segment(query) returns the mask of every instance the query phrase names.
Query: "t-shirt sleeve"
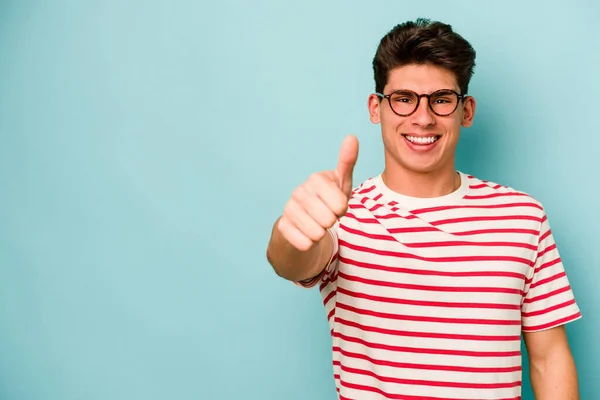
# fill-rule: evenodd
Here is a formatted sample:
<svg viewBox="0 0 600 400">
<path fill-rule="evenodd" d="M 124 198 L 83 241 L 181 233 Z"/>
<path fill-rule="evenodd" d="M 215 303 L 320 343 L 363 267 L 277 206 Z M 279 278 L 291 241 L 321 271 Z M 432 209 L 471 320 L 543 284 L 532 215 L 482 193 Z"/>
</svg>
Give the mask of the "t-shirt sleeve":
<svg viewBox="0 0 600 400">
<path fill-rule="evenodd" d="M 577 304 L 549 224 L 547 216 L 544 211 L 542 219 L 536 260 L 525 285 L 525 292 L 521 310 L 523 332 L 529 332 L 545 330 L 573 321 L 582 317 L 580 310 Z"/>
<path fill-rule="evenodd" d="M 311 288 L 321 282 L 325 282 L 331 280 L 334 275 L 337 265 L 338 251 L 339 247 L 338 240 L 338 235 L 339 219 L 331 228 L 327 229 L 327 233 L 331 236 L 333 243 L 333 250 L 330 258 L 328 262 L 322 271 L 317 275 L 313 277 L 306 280 L 295 282 L 296 285 L 306 288 Z"/>
</svg>

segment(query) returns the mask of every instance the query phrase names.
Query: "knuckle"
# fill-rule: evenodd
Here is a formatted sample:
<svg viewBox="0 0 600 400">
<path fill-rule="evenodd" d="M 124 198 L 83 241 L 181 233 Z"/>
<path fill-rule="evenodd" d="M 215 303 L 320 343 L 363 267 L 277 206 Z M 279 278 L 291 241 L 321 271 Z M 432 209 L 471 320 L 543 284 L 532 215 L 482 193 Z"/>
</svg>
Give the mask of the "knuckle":
<svg viewBox="0 0 600 400">
<path fill-rule="evenodd" d="M 282 236 L 290 243 L 294 245 L 295 239 L 290 233 L 288 229 L 284 228 L 282 228 L 281 233 Z"/>
<path fill-rule="evenodd" d="M 291 198 L 292 200 L 301 201 L 304 196 L 304 189 L 302 185 L 297 187 L 293 190 Z"/>
<path fill-rule="evenodd" d="M 319 227 L 312 230 L 311 231 L 309 235 L 310 239 L 314 242 L 317 242 L 322 239 L 325 234 L 325 230 L 323 227 Z"/>
<path fill-rule="evenodd" d="M 284 222 L 286 222 L 295 220 L 295 214 L 293 210 L 294 208 L 291 200 L 285 206 L 283 211 L 282 218 L 282 219 L 286 219 L 289 220 Z"/>
<path fill-rule="evenodd" d="M 335 213 L 332 213 L 327 217 L 326 222 L 326 228 L 329 228 L 333 226 L 337 220 L 337 217 Z"/>
<path fill-rule="evenodd" d="M 317 223 L 324 229 L 330 228 L 335 222 L 337 217 L 333 211 L 329 209 L 326 209 L 319 213 Z"/>
<path fill-rule="evenodd" d="M 307 182 L 307 184 L 309 184 L 311 188 L 317 188 L 323 186 L 326 181 L 326 178 L 324 172 L 319 172 L 311 174 Z"/>
<path fill-rule="evenodd" d="M 343 214 L 347 211 L 348 206 L 347 202 L 341 199 L 338 199 L 334 204 L 333 211 L 335 215 L 339 216 Z"/>
<path fill-rule="evenodd" d="M 315 172 L 310 175 L 307 181 L 314 182 L 314 181 L 318 181 L 323 178 L 320 176 L 322 175 L 321 172 Z"/>
<path fill-rule="evenodd" d="M 309 175 L 307 180 L 305 181 L 308 182 L 313 182 L 314 180 L 319 178 L 319 173 L 317 172 L 313 172 L 313 173 Z"/>
<path fill-rule="evenodd" d="M 311 248 L 313 243 L 309 240 L 298 240 L 294 243 L 292 243 L 298 250 L 303 251 L 307 251 Z"/>
</svg>

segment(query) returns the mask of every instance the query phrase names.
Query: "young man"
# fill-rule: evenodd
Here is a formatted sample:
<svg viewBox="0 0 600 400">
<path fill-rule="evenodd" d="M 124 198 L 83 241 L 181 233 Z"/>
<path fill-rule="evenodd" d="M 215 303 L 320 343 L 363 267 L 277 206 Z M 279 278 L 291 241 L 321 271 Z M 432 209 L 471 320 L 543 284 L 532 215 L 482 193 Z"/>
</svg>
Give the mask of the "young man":
<svg viewBox="0 0 600 400">
<path fill-rule="evenodd" d="M 295 190 L 274 226 L 266 255 L 278 275 L 305 287 L 319 286 L 332 333 L 334 376 L 340 399 L 472 399 L 520 399 L 522 382 L 520 338 L 523 333 L 530 360 L 532 384 L 537 400 L 571 400 L 579 398 L 576 371 L 563 325 L 581 317 L 541 203 L 521 191 L 482 180 L 455 170 L 455 152 L 461 127 L 471 126 L 475 112 L 475 100 L 466 94 L 475 63 L 475 50 L 447 24 L 419 20 L 398 25 L 381 40 L 373 62 L 376 92 L 368 98 L 370 121 L 381 125 L 385 154 L 385 171 L 353 189 L 352 174 L 358 155 L 358 141 L 351 135 L 343 141 L 336 170 L 315 173 Z"/>
</svg>

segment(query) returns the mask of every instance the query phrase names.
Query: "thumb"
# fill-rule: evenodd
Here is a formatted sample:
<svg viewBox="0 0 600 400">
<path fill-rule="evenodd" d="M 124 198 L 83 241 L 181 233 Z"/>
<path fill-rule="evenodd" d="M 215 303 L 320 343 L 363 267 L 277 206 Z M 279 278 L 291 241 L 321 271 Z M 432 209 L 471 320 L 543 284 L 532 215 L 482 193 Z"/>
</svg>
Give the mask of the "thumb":
<svg viewBox="0 0 600 400">
<path fill-rule="evenodd" d="M 352 189 L 353 170 L 357 161 L 359 148 L 358 139 L 352 135 L 348 135 L 342 143 L 339 155 L 338 162 L 335 172 L 337 176 L 340 187 L 345 194 L 349 197 L 351 193 Z"/>
</svg>

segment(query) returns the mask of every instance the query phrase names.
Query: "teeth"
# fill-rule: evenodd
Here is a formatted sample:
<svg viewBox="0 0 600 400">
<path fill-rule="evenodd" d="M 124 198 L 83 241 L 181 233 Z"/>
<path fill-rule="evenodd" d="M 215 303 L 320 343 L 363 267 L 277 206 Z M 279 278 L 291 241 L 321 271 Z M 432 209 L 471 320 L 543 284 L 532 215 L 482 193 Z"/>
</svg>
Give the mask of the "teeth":
<svg viewBox="0 0 600 400">
<path fill-rule="evenodd" d="M 437 136 L 422 137 L 415 137 L 406 135 L 405 137 L 411 142 L 413 143 L 422 144 L 430 144 L 436 141 L 437 140 Z"/>
</svg>

